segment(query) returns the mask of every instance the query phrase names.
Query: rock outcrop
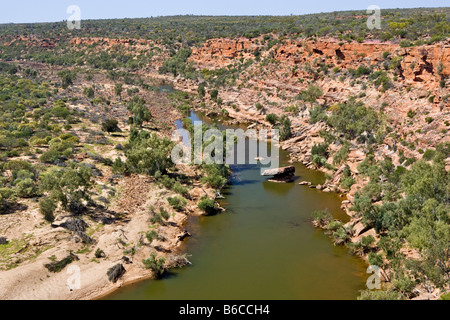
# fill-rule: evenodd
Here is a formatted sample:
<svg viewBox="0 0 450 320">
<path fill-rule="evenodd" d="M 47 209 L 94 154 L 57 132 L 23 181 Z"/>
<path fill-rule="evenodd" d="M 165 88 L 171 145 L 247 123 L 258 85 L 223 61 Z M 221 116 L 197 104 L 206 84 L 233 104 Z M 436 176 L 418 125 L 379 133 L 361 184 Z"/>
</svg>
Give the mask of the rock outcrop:
<svg viewBox="0 0 450 320">
<path fill-rule="evenodd" d="M 295 174 L 295 167 L 293 166 L 287 166 L 289 167 L 285 167 L 276 169 L 267 170 L 263 172 L 262 176 L 272 176 L 274 177 L 268 181 L 272 182 L 283 183 L 288 183 L 293 181 Z"/>
</svg>

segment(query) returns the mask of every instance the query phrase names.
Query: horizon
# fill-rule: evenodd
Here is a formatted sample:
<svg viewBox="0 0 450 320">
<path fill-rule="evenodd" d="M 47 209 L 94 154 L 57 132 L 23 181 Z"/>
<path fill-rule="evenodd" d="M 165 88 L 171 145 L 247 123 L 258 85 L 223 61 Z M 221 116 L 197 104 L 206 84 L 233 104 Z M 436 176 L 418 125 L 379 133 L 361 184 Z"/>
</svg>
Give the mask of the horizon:
<svg viewBox="0 0 450 320">
<path fill-rule="evenodd" d="M 145 19 L 183 16 L 204 17 L 227 17 L 302 16 L 314 14 L 355 11 L 365 11 L 371 5 L 377 5 L 383 10 L 426 9 L 449 8 L 447 2 L 442 0 L 429 1 L 425 7 L 420 1 L 397 1 L 393 4 L 389 0 L 369 1 L 359 1 L 353 0 L 342 3 L 337 3 L 327 0 L 311 3 L 300 3 L 303 1 L 282 0 L 275 4 L 268 1 L 255 1 L 258 5 L 252 6 L 255 0 L 247 1 L 243 3 L 237 0 L 229 0 L 225 9 L 215 4 L 202 5 L 207 1 L 203 0 L 191 1 L 187 3 L 177 0 L 170 1 L 155 8 L 150 8 L 152 3 L 142 3 L 138 6 L 134 5 L 137 0 L 130 0 L 126 8 L 119 4 L 120 0 L 114 0 L 106 6 L 101 3 L 88 3 L 87 0 L 71 1 L 64 0 L 56 5 L 50 6 L 51 0 L 45 0 L 46 6 L 34 3 L 25 5 L 23 0 L 1 6 L 0 15 L 0 25 L 8 25 L 58 23 L 65 22 L 71 16 L 67 12 L 67 8 L 71 5 L 78 5 L 81 10 L 81 20 L 88 21 L 98 20 Z M 142 11 L 148 12 L 148 16 L 142 15 Z M 232 6 L 239 2 L 239 8 Z M 52 10 L 47 9 L 52 6 Z"/>
</svg>

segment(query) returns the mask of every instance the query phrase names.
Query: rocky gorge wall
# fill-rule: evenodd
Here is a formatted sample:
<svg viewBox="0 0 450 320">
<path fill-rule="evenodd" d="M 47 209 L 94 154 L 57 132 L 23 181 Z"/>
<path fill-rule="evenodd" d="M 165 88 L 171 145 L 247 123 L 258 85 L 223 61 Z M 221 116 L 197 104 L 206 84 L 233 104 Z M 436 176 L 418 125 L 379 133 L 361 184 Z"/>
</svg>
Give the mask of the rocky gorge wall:
<svg viewBox="0 0 450 320">
<path fill-rule="evenodd" d="M 442 76 L 450 76 L 450 42 L 448 41 L 432 45 L 403 48 L 396 44 L 375 42 L 353 43 L 345 43 L 332 39 L 322 39 L 317 41 L 309 40 L 289 40 L 274 49 L 274 58 L 278 61 L 293 66 L 318 59 L 327 64 L 332 63 L 343 68 L 356 68 L 360 62 L 372 65 L 384 60 L 383 53 L 388 52 L 394 56 L 402 57 L 401 66 L 401 77 L 408 83 L 420 82 L 427 88 L 431 88 L 439 82 L 439 77 L 436 73 L 436 68 L 440 61 L 443 65 Z M 191 59 L 200 67 L 209 68 L 216 68 L 225 66 L 235 59 L 252 57 L 255 50 L 264 48 L 263 42 L 259 40 L 250 40 L 245 38 L 237 39 L 215 39 L 207 41 L 202 48 L 194 49 Z"/>
</svg>

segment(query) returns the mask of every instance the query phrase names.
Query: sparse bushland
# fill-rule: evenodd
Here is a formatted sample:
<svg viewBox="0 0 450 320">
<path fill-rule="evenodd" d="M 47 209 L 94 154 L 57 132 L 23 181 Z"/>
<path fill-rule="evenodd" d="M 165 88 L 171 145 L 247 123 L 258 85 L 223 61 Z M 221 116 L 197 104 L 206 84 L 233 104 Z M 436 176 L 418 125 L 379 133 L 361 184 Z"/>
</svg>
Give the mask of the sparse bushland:
<svg viewBox="0 0 450 320">
<path fill-rule="evenodd" d="M 47 197 L 52 200 L 45 200 L 41 201 L 41 211 L 47 218 L 47 216 L 51 217 L 53 213 L 51 209 L 56 207 L 49 205 L 50 201 L 54 201 L 57 205 L 59 203 L 64 209 L 75 214 L 81 214 L 85 209 L 85 202 L 90 201 L 90 190 L 93 184 L 92 177 L 92 173 L 90 169 L 84 166 L 77 167 L 73 164 L 71 167 L 63 169 L 52 170 L 42 176 L 40 187 L 43 193 L 48 193 Z"/>
<path fill-rule="evenodd" d="M 370 228 L 374 228 L 380 238 L 377 246 L 380 250 L 379 259 L 372 261 L 387 271 L 388 276 L 392 281 L 392 289 L 404 298 L 410 298 L 416 286 L 423 286 L 428 289 L 437 288 L 445 289 L 450 275 L 450 270 L 448 264 L 450 248 L 447 240 L 450 236 L 450 222 L 448 214 L 450 208 L 448 202 L 450 196 L 448 191 L 449 175 L 442 160 L 450 155 L 448 145 L 440 145 L 432 163 L 419 161 L 412 165 L 410 170 L 396 170 L 389 158 L 379 163 L 369 159 L 361 167 L 363 174 L 370 177 L 371 181 L 361 192 L 356 194 L 354 209 L 362 218 L 365 225 Z M 413 259 L 401 253 L 400 248 L 408 246 L 417 250 L 421 260 Z M 373 200 L 378 201 L 382 200 L 382 205 L 375 204 Z"/>
<path fill-rule="evenodd" d="M 183 48 L 173 53 L 172 57 L 167 60 L 159 70 L 159 72 L 163 74 L 166 73 L 170 73 L 174 76 L 185 75 L 189 72 L 190 68 L 187 64 L 187 60 L 192 53 L 192 50 L 189 48 Z"/>
<path fill-rule="evenodd" d="M 58 73 L 59 78 L 60 76 L 62 87 L 63 89 L 67 89 L 69 86 L 73 85 L 74 81 L 75 81 L 77 76 L 76 73 L 69 70 L 63 70 Z"/>
<path fill-rule="evenodd" d="M 158 174 L 166 174 L 174 165 L 170 157 L 174 144 L 173 142 L 166 138 L 161 138 L 147 131 L 143 131 L 133 128 L 130 134 L 130 141 L 126 148 L 126 154 L 127 158 L 126 163 L 126 169 L 130 172 L 154 176 Z"/>
</svg>

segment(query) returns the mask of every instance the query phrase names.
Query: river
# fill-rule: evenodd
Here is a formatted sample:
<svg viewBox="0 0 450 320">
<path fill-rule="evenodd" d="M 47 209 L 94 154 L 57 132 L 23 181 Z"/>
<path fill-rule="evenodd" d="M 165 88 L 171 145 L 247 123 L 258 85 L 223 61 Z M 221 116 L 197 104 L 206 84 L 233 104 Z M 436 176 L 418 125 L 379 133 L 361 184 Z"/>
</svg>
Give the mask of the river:
<svg viewBox="0 0 450 320">
<path fill-rule="evenodd" d="M 261 174 L 259 165 L 232 166 L 233 173 L 232 184 L 223 190 L 224 200 L 220 203 L 227 211 L 214 216 L 189 218 L 186 228 L 193 234 L 185 243 L 183 249 L 189 254 L 192 265 L 169 273 L 161 280 L 151 280 L 124 287 L 107 299 L 158 300 L 335 300 L 347 300 L 356 299 L 360 290 L 364 289 L 367 276 L 366 271 L 367 267 L 362 260 L 352 255 L 343 247 L 335 247 L 330 238 L 321 231 L 314 228 L 311 223 L 311 215 L 313 211 L 326 209 L 339 219 L 349 222 L 349 218 L 340 207 L 342 199 L 336 194 L 322 192 L 297 183 L 283 184 L 270 183 Z M 324 174 L 311 170 L 300 164 L 295 164 L 297 179 L 310 181 L 314 184 L 324 183 Z M 289 165 L 287 153 L 280 149 L 280 165 Z M 193 113 L 190 120 L 200 120 L 199 116 Z"/>
</svg>

